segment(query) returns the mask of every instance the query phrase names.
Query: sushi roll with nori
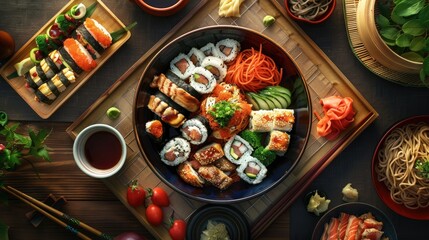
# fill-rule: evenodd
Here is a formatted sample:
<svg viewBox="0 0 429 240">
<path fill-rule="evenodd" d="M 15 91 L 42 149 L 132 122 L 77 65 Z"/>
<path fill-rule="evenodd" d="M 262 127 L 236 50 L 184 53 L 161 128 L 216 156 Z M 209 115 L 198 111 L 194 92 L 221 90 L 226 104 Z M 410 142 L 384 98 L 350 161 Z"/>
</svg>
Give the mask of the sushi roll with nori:
<svg viewBox="0 0 429 240">
<path fill-rule="evenodd" d="M 203 60 L 206 56 L 202 50 L 196 48 L 192 48 L 188 54 L 188 58 L 189 57 L 191 61 L 194 65 L 196 67 L 200 66 Z"/>
<path fill-rule="evenodd" d="M 161 73 L 159 76 L 155 76 L 149 86 L 153 88 L 158 88 L 161 92 L 170 98 L 175 102 L 185 109 L 190 112 L 194 112 L 198 111 L 200 106 L 200 101 L 191 93 L 196 91 L 188 84 L 182 80 L 174 78 L 170 79 L 165 75 Z"/>
<path fill-rule="evenodd" d="M 234 135 L 234 136 L 230 138 L 227 142 L 224 147 L 224 153 L 228 160 L 235 164 L 241 164 L 245 158 L 246 155 L 250 155 L 253 151 L 253 149 L 247 141 L 242 138 L 238 135 Z"/>
<path fill-rule="evenodd" d="M 257 159 L 249 155 L 246 155 L 243 160 L 241 164 L 237 169 L 237 173 L 240 177 L 242 179 L 248 183 L 253 184 L 257 184 L 261 182 L 266 176 L 267 172 L 267 168 Z"/>
<path fill-rule="evenodd" d="M 207 140 L 209 133 L 209 124 L 207 119 L 199 115 L 194 118 L 188 120 L 182 125 L 180 131 L 181 129 L 182 137 L 183 137 L 189 141 L 190 141 L 190 143 L 195 145 L 199 145 L 203 143 Z"/>
<path fill-rule="evenodd" d="M 216 47 L 213 43 L 209 43 L 207 44 L 201 48 L 200 49 L 205 55 L 206 56 L 213 56 L 217 57 L 218 55 L 218 53 Z"/>
<path fill-rule="evenodd" d="M 83 73 L 81 72 L 85 71 L 90 71 L 96 67 L 97 65 L 96 61 L 92 57 L 83 45 L 73 38 L 69 38 L 64 41 L 64 48 L 60 48 L 59 51 L 61 55 L 64 64 L 71 69 L 77 74 Z"/>
<path fill-rule="evenodd" d="M 217 83 L 216 79 L 213 73 L 208 70 L 208 69 L 201 67 L 196 67 L 193 72 L 193 73 L 190 78 L 190 85 L 197 91 L 202 94 L 206 94 L 211 93 L 214 89 Z"/>
<path fill-rule="evenodd" d="M 149 97 L 148 108 L 150 110 L 158 116 L 160 117 L 162 121 L 166 123 L 175 128 L 180 127 L 186 120 L 185 116 L 189 113 L 183 108 L 161 92 L 157 92 L 156 94 Z"/>
<path fill-rule="evenodd" d="M 216 48 L 218 53 L 219 59 L 220 57 L 223 61 L 227 63 L 233 61 L 236 57 L 240 51 L 241 46 L 239 42 L 233 39 L 227 38 L 216 43 Z"/>
<path fill-rule="evenodd" d="M 62 69 L 59 73 L 55 75 L 48 81 L 39 86 L 35 92 L 36 97 L 36 101 L 40 101 L 45 103 L 50 104 L 60 95 L 60 93 L 64 92 L 69 85 L 74 82 L 75 82 L 76 78 L 74 74 L 70 69 L 66 68 Z"/>
<path fill-rule="evenodd" d="M 191 60 L 190 59 L 186 54 L 181 53 L 173 59 L 170 63 L 170 70 L 175 74 L 181 79 L 186 79 L 191 75 L 193 70 L 195 67 Z"/>
<path fill-rule="evenodd" d="M 290 136 L 288 133 L 276 130 L 274 130 L 270 132 L 268 137 L 267 138 L 267 145 L 264 149 L 270 150 L 274 152 L 279 156 L 283 156 L 286 152 L 288 149 L 290 141 Z"/>
<path fill-rule="evenodd" d="M 84 23 L 77 28 L 75 33 L 75 37 L 88 51 L 94 59 L 99 58 L 102 52 L 109 47 L 112 43 L 112 38 L 110 34 L 103 25 L 102 25 L 96 20 L 91 18 L 87 18 Z"/>
<path fill-rule="evenodd" d="M 222 82 L 225 77 L 227 73 L 227 67 L 223 60 L 217 57 L 211 56 L 209 56 L 204 59 L 201 65 L 201 67 L 202 67 L 208 70 L 213 74 L 215 78 L 218 83 Z"/>
<path fill-rule="evenodd" d="M 185 161 L 189 158 L 190 153 L 191 149 L 190 143 L 184 139 L 180 137 L 175 137 L 166 143 L 162 150 L 161 149 L 160 155 L 161 161 L 170 166 L 176 166 Z"/>
<path fill-rule="evenodd" d="M 147 122 L 146 121 L 145 128 L 146 132 L 148 133 L 151 138 L 158 142 L 161 142 L 163 137 L 164 132 L 164 128 L 162 122 L 158 120 L 152 120 Z"/>
</svg>

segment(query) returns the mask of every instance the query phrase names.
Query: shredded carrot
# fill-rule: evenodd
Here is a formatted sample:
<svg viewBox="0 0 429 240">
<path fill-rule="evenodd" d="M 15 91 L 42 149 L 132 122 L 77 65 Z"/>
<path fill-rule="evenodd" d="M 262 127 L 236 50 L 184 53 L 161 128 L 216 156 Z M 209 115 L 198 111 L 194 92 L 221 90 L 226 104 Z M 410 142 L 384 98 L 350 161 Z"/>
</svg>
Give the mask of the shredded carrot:
<svg viewBox="0 0 429 240">
<path fill-rule="evenodd" d="M 278 85 L 282 79 L 283 69 L 278 70 L 276 65 L 273 59 L 267 56 L 262 53 L 262 44 L 260 47 L 259 52 L 253 48 L 244 50 L 240 52 L 234 61 L 228 65 L 228 70 L 225 78 L 225 82 L 238 86 L 240 89 L 251 92 L 255 92 L 268 86 Z"/>
</svg>

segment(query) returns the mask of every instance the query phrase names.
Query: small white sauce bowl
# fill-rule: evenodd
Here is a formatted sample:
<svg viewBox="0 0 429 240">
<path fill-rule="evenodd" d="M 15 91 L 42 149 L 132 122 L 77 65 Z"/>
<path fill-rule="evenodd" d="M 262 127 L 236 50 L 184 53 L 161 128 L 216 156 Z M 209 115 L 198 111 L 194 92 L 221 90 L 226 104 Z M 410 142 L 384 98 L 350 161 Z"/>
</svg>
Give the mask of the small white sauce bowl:
<svg viewBox="0 0 429 240">
<path fill-rule="evenodd" d="M 125 162 L 127 153 L 127 148 L 125 140 L 119 131 L 113 127 L 109 125 L 103 124 L 94 124 L 87 127 L 80 132 L 77 136 L 74 142 L 73 147 L 73 153 L 74 159 L 78 167 L 86 174 L 92 177 L 97 178 L 105 178 L 110 177 L 116 173 L 121 169 Z M 111 133 L 117 137 L 121 145 L 122 152 L 119 160 L 112 168 L 106 169 L 98 169 L 92 166 L 85 155 L 85 145 L 89 137 L 93 134 L 100 131 L 105 131 Z M 100 144 L 104 144 L 101 141 Z"/>
</svg>

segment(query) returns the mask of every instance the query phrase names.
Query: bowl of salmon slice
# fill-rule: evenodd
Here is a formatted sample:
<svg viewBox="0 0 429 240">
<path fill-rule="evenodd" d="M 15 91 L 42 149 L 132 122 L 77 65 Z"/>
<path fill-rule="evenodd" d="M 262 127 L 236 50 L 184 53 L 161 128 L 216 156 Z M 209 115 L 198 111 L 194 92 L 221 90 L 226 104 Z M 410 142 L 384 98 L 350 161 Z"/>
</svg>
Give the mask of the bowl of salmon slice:
<svg viewBox="0 0 429 240">
<path fill-rule="evenodd" d="M 313 232 L 311 240 L 330 239 L 354 239 L 397 240 L 396 231 L 393 224 L 387 216 L 387 215 L 375 206 L 361 202 L 351 202 L 342 204 L 335 207 L 330 210 L 323 215 L 318 222 Z"/>
</svg>

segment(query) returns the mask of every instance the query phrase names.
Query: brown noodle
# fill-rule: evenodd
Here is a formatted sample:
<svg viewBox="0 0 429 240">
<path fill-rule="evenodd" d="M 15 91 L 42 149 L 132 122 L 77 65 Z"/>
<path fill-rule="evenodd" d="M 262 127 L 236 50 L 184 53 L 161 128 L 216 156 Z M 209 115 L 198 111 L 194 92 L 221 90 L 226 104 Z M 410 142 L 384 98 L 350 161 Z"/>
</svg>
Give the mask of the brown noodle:
<svg viewBox="0 0 429 240">
<path fill-rule="evenodd" d="M 420 176 L 415 168 L 415 163 L 417 159 L 427 159 L 429 156 L 429 126 L 425 123 L 419 123 L 417 124 L 411 124 L 398 128 L 394 129 L 386 139 L 383 146 L 378 153 L 378 165 L 376 169 L 378 181 L 384 182 L 390 191 L 390 195 L 393 201 L 399 204 L 403 204 L 408 208 L 412 209 L 423 208 L 429 206 L 429 180 Z"/>
</svg>

